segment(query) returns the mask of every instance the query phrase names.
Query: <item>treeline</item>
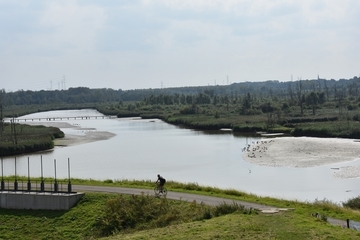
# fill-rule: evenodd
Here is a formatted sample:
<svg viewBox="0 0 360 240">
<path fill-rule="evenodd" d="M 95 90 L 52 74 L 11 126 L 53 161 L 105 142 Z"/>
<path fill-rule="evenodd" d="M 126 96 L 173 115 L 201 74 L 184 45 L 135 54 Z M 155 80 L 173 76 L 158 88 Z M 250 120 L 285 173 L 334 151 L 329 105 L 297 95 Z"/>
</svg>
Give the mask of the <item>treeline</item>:
<svg viewBox="0 0 360 240">
<path fill-rule="evenodd" d="M 328 102 L 327 108 L 339 109 L 340 114 L 347 110 L 354 110 L 359 107 L 360 99 L 360 78 L 354 77 L 354 79 L 344 81 L 312 80 L 302 80 L 286 83 L 286 89 L 283 84 L 277 83 L 278 88 L 269 88 L 265 90 L 263 85 L 259 83 L 251 83 L 255 85 L 248 91 L 241 94 L 235 89 L 228 94 L 224 91 L 217 92 L 213 89 L 206 89 L 202 92 L 187 95 L 178 93 L 172 94 L 154 94 L 143 98 L 142 100 L 145 105 L 196 105 L 211 104 L 215 106 L 220 105 L 225 105 L 227 110 L 232 106 L 236 106 L 236 110 L 239 114 L 246 115 L 254 115 L 264 113 L 272 113 L 276 111 L 281 111 L 288 114 L 300 116 L 304 116 L 304 110 L 310 109 L 312 115 L 316 115 L 317 110 L 320 109 Z M 195 113 L 195 106 L 184 109 L 183 113 Z M 300 110 L 296 114 L 293 110 L 294 106 Z M 274 82 L 273 86 L 277 86 Z"/>
<path fill-rule="evenodd" d="M 315 92 L 322 92 L 326 98 L 341 98 L 346 95 L 355 96 L 359 96 L 360 90 L 360 80 L 357 76 L 351 79 L 329 80 L 324 79 L 306 80 L 301 80 L 285 82 L 280 82 L 276 80 L 272 80 L 261 82 L 248 82 L 234 83 L 230 85 L 205 86 L 155 89 L 116 90 L 108 88 L 96 89 L 90 89 L 86 87 L 70 88 L 67 90 L 55 90 L 27 91 L 21 90 L 14 92 L 6 92 L 2 89 L 0 99 L 8 106 L 14 105 L 51 104 L 60 104 L 64 103 L 69 104 L 95 103 L 139 101 L 146 99 L 152 103 L 155 101 L 164 104 L 184 103 L 195 102 L 187 96 L 195 96 L 197 98 L 196 102 L 200 101 L 203 102 L 209 101 L 209 97 L 214 98 L 213 101 L 226 102 L 226 98 L 232 99 L 237 99 L 247 94 L 255 95 L 259 97 L 271 97 L 284 98 L 290 95 L 293 99 L 299 97 L 295 94 L 298 92 L 299 82 L 301 82 L 301 90 L 305 93 L 312 91 Z M 160 97 L 154 100 L 154 96 Z M 197 96 L 201 93 L 205 94 Z"/>
</svg>

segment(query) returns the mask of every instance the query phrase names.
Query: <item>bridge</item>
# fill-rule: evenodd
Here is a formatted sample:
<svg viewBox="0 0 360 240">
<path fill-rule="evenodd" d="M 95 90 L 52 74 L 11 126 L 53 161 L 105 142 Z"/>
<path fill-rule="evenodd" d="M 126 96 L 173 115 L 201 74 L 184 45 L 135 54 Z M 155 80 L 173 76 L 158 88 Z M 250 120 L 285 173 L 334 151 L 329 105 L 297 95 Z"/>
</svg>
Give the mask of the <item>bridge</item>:
<svg viewBox="0 0 360 240">
<path fill-rule="evenodd" d="M 107 119 L 118 118 L 115 116 L 109 116 L 111 115 L 105 116 L 83 116 L 65 117 L 51 117 L 25 118 L 15 118 L 14 121 L 17 122 L 25 122 L 42 121 L 53 121 L 72 120 L 81 120 L 100 119 Z M 9 118 L 4 120 L 8 122 L 12 120 L 12 119 Z"/>
</svg>

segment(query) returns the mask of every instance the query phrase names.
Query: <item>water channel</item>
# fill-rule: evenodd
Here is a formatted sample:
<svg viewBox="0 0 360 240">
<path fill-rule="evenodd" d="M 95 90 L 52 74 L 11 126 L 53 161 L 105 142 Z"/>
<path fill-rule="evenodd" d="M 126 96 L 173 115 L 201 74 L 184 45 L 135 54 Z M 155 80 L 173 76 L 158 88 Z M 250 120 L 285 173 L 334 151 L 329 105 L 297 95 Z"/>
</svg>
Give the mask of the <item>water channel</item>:
<svg viewBox="0 0 360 240">
<path fill-rule="evenodd" d="M 257 166 L 245 161 L 242 157 L 242 150 L 244 146 L 260 139 L 260 136 L 236 134 L 230 131 L 198 131 L 171 125 L 157 119 L 145 120 L 134 118 L 119 119 L 115 118 L 101 118 L 102 114 L 94 110 L 80 110 L 53 111 L 31 114 L 20 118 L 43 118 L 89 116 L 99 116 L 99 118 L 53 120 L 57 123 L 65 122 L 74 126 L 60 129 L 67 135 L 77 135 L 82 136 L 89 132 L 99 132 L 104 131 L 114 133 L 114 137 L 104 140 L 66 146 L 57 146 L 52 150 L 38 153 L 16 156 L 16 174 L 20 176 L 28 176 L 28 160 L 30 164 L 30 175 L 34 177 L 41 177 L 41 158 L 43 163 L 43 175 L 49 177 L 54 177 L 56 167 L 56 178 L 68 178 L 68 159 L 70 159 L 70 177 L 77 178 L 104 180 L 108 179 L 117 180 L 125 179 L 134 180 L 155 180 L 158 173 L 168 180 L 183 182 L 229 189 L 234 189 L 263 196 L 268 196 L 303 201 L 310 201 L 327 199 L 338 203 L 360 195 L 359 179 L 338 179 L 333 177 L 334 168 L 348 165 L 343 163 L 307 168 L 273 167 Z M 14 174 L 15 169 L 14 164 L 15 157 L 5 157 L 3 161 L 3 171 L 5 176 Z M 47 120 L 36 120 L 41 124 Z"/>
</svg>

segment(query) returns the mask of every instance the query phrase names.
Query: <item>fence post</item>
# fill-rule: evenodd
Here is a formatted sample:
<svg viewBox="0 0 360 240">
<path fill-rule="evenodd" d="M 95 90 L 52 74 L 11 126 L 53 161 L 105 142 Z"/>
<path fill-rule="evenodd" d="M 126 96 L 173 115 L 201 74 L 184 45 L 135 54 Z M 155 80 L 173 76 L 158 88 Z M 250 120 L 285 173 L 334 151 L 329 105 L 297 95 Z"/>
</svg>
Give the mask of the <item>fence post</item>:
<svg viewBox="0 0 360 240">
<path fill-rule="evenodd" d="M 350 222 L 349 224 L 350 220 L 349 219 L 345 220 L 347 221 L 347 228 L 350 228 Z"/>
</svg>

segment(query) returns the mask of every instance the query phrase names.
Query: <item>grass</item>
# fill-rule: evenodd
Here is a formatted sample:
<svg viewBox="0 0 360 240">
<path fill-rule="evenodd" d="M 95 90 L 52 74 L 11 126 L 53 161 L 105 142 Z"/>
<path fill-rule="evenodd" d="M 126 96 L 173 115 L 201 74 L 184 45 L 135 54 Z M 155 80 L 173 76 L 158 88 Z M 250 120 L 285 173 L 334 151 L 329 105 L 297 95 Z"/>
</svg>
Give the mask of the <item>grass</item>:
<svg viewBox="0 0 360 240">
<path fill-rule="evenodd" d="M 104 204 L 112 195 L 106 194 L 99 194 L 87 193 L 80 201 L 77 206 L 68 211 L 55 211 L 33 210 L 16 210 L 0 209 L 0 239 L 84 239 L 92 236 L 92 231 L 91 226 L 94 221 L 102 212 Z"/>
<path fill-rule="evenodd" d="M 208 195 L 253 202 L 286 208 L 294 208 L 294 210 L 271 215 L 242 211 L 240 206 L 220 204 L 214 209 L 207 208 L 198 203 L 188 203 L 170 200 L 166 200 L 166 207 L 175 212 L 161 212 L 162 220 L 150 220 L 139 223 L 137 227 L 120 231 L 115 235 L 104 239 L 239 239 L 356 239 L 360 238 L 360 232 L 331 225 L 320 218 L 316 218 L 311 215 L 317 213 L 326 216 L 344 220 L 348 218 L 355 221 L 360 221 L 360 212 L 339 206 L 326 200 L 321 200 L 307 203 L 255 196 L 229 189 L 222 189 L 200 186 L 195 183 L 181 183 L 168 181 L 167 188 L 171 191 L 177 191 Z M 120 195 L 99 193 L 87 193 L 76 206 L 68 211 L 12 210 L 0 209 L 0 239 L 95 239 L 99 237 L 99 221 L 106 216 L 113 216 L 109 210 L 108 203 L 124 202 L 118 206 L 120 213 L 128 213 L 132 211 L 126 211 L 120 207 L 126 205 L 127 209 L 131 209 L 131 204 L 123 199 L 118 199 Z M 73 179 L 72 184 L 79 184 L 147 188 L 152 188 L 155 184 L 150 181 L 113 180 L 99 181 L 91 180 Z M 162 199 L 148 198 L 150 205 L 146 208 L 142 197 L 131 201 L 136 203 L 131 216 L 135 214 L 151 216 L 150 211 L 146 210 L 152 204 L 161 204 Z M 197 204 L 195 209 L 193 204 Z M 181 214 L 182 218 L 178 218 Z"/>
<path fill-rule="evenodd" d="M 165 228 L 160 228 L 113 236 L 106 238 L 107 240 L 124 239 L 214 239 L 305 239 L 359 239 L 360 233 L 352 230 L 345 229 L 327 224 L 327 223 L 315 218 L 297 215 L 292 212 L 288 212 L 279 214 L 265 215 L 261 214 L 257 215 L 247 215 L 237 212 L 235 213 L 207 220 L 176 225 Z"/>
</svg>

